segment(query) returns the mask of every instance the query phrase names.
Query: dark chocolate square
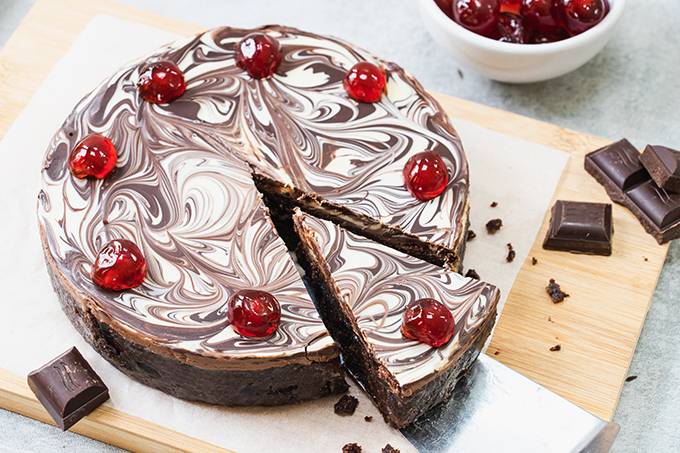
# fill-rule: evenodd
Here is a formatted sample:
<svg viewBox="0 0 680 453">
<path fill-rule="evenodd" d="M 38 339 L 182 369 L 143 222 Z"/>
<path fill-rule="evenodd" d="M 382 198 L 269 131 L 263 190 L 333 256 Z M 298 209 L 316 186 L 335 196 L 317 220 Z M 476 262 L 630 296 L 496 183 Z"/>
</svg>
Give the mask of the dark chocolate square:
<svg viewBox="0 0 680 453">
<path fill-rule="evenodd" d="M 621 203 L 623 202 L 621 193 L 650 178 L 647 172 L 639 160 L 640 153 L 626 138 L 612 144 L 587 154 L 585 158 L 585 168 L 592 175 L 604 186 L 614 201 Z"/>
<path fill-rule="evenodd" d="M 543 245 L 544 249 L 574 252 L 579 253 L 603 255 L 608 256 L 612 253 L 611 242 L 613 234 L 612 211 L 611 204 L 566 201 L 558 200 L 553 207 L 549 228 Z"/>
<path fill-rule="evenodd" d="M 108 389 L 101 379 L 95 372 L 75 347 L 73 347 L 39 369 L 30 373 L 27 379 L 28 385 L 56 423 L 63 430 L 67 430 L 82 418 L 91 412 L 109 398 Z"/>
<path fill-rule="evenodd" d="M 657 186 L 654 182 L 650 180 L 632 189 L 626 193 L 631 200 L 646 216 L 654 225 L 657 229 L 662 230 L 669 228 L 680 221 L 680 194 L 669 192 Z"/>
<path fill-rule="evenodd" d="M 660 146 L 648 145 L 640 156 L 640 160 L 656 184 L 663 189 L 672 192 L 680 192 L 680 152 L 666 147 Z"/>
</svg>

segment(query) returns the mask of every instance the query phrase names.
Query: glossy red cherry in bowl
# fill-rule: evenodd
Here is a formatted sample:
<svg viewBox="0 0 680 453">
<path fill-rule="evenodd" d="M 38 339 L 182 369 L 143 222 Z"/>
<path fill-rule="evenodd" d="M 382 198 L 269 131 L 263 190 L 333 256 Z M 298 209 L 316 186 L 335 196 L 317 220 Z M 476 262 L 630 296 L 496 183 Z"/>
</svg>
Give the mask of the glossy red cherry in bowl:
<svg viewBox="0 0 680 453">
<path fill-rule="evenodd" d="M 579 34 L 585 32 L 599 23 L 603 20 L 607 13 L 607 6 L 604 0 L 559 0 L 561 5 L 561 12 L 565 26 L 568 32 L 573 35 Z"/>
<path fill-rule="evenodd" d="M 519 44 L 523 44 L 527 42 L 527 34 L 524 27 L 522 17 L 512 13 L 501 13 L 499 18 L 498 27 L 500 36 L 499 41 Z"/>
<path fill-rule="evenodd" d="M 258 290 L 240 290 L 232 295 L 228 301 L 227 314 L 228 321 L 236 333 L 244 337 L 251 338 L 265 338 L 272 335 L 277 329 L 280 323 L 281 311 L 279 303 L 273 295 L 267 292 Z"/>
<path fill-rule="evenodd" d="M 498 27 L 497 27 L 500 11 L 500 0 L 454 0 L 452 12 L 454 20 L 465 28 L 483 36 L 495 39 L 498 37 Z"/>
<path fill-rule="evenodd" d="M 432 151 L 427 151 L 413 155 L 407 162 L 403 170 L 403 176 L 405 185 L 414 197 L 421 201 L 428 201 L 441 195 L 445 190 L 449 180 L 448 170 L 444 161 L 440 155 Z"/>
<path fill-rule="evenodd" d="M 282 55 L 278 40 L 264 33 L 251 33 L 243 38 L 238 44 L 236 48 L 236 62 L 239 67 L 247 72 L 252 77 L 256 79 L 262 79 L 272 76 L 278 68 L 282 59 Z"/>
<path fill-rule="evenodd" d="M 140 77 L 138 84 L 139 94 L 145 101 L 156 104 L 162 104 L 169 103 L 178 98 L 186 91 L 186 84 L 184 75 L 177 65 L 169 61 L 159 61 L 148 65 Z"/>
<path fill-rule="evenodd" d="M 147 267 L 145 259 L 137 245 L 131 241 L 123 239 L 116 239 L 109 242 L 99 251 L 92 269 L 91 276 L 94 283 L 102 288 L 114 291 L 120 291 L 133 288 L 141 285 L 145 278 L 147 271 Z"/>
<path fill-rule="evenodd" d="M 434 347 L 439 347 L 449 342 L 453 336 L 455 327 L 455 322 L 451 312 L 443 303 L 431 298 L 424 298 L 412 302 L 407 306 L 403 314 L 401 332 L 404 337 L 424 343 Z"/>
<path fill-rule="evenodd" d="M 370 62 L 358 62 L 348 71 L 343 80 L 343 86 L 350 97 L 360 102 L 370 103 L 379 102 L 385 89 L 387 82 L 386 75 L 382 68 Z"/>
<path fill-rule="evenodd" d="M 78 143 L 72 150 L 69 156 L 69 167 L 73 175 L 78 178 L 83 179 L 90 177 L 98 179 L 103 179 L 115 168 L 117 160 L 117 151 L 114 145 L 109 138 L 99 134 L 90 134 Z"/>
<path fill-rule="evenodd" d="M 522 0 L 520 7 L 520 14 L 524 20 L 526 26 L 533 31 L 550 32 L 559 27 L 559 19 L 560 15 L 558 1 L 560 0 Z"/>
</svg>

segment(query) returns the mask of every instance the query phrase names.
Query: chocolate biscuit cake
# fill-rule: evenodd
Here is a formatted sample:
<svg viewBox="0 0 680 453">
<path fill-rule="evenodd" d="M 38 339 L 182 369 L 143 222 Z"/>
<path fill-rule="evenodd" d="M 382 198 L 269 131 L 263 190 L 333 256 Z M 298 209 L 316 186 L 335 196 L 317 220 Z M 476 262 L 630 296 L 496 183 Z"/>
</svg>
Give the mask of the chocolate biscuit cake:
<svg viewBox="0 0 680 453">
<path fill-rule="evenodd" d="M 110 362 L 135 379 L 181 398 L 227 405 L 283 404 L 345 391 L 336 345 L 326 330 L 265 204 L 280 213 L 297 206 L 364 236 L 430 262 L 460 268 L 468 222 L 468 169 L 461 143 L 443 110 L 404 69 L 339 40 L 280 26 L 269 26 L 257 29 L 218 28 L 165 47 L 119 70 L 81 100 L 56 134 L 46 153 L 38 202 L 39 225 L 48 269 L 64 310 L 81 334 Z M 481 337 L 491 328 L 488 322 L 479 327 Z"/>
<path fill-rule="evenodd" d="M 478 356 L 495 322 L 499 291 L 493 286 L 420 260 L 345 230 L 338 225 L 297 212 L 294 218 L 295 227 L 300 239 L 299 258 L 317 293 L 317 306 L 331 334 L 341 348 L 344 364 L 353 375 L 368 391 L 388 422 L 396 427 L 408 425 L 429 409 L 448 399 L 456 383 Z M 408 338 L 404 326 L 409 305 L 420 300 L 435 300 L 445 305 L 453 315 L 451 337 L 438 347 Z"/>
</svg>

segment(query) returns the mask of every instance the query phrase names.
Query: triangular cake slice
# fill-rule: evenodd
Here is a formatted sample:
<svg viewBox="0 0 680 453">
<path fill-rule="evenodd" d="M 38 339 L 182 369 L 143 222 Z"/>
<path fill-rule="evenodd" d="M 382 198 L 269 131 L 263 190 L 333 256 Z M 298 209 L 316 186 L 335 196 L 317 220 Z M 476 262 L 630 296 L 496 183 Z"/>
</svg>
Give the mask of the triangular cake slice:
<svg viewBox="0 0 680 453">
<path fill-rule="evenodd" d="M 388 422 L 396 427 L 406 426 L 430 409 L 449 398 L 457 381 L 476 359 L 494 325 L 499 292 L 494 286 L 461 275 L 410 256 L 343 229 L 334 223 L 309 216 L 297 211 L 293 219 L 300 241 L 298 249 L 299 259 L 316 293 L 317 307 L 329 331 L 341 348 L 344 364 L 372 397 Z M 408 303 L 423 298 L 432 298 L 444 304 L 451 310 L 455 323 L 454 335 L 449 342 L 437 348 L 404 337 L 401 332 L 403 312 Z"/>
</svg>

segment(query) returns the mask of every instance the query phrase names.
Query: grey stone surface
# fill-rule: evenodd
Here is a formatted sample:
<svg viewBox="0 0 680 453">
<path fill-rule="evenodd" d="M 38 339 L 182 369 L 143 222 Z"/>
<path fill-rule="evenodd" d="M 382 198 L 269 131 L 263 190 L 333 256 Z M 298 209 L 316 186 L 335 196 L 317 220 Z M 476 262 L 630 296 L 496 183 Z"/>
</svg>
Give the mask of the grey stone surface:
<svg viewBox="0 0 680 453">
<path fill-rule="evenodd" d="M 628 0 L 628 8 L 613 41 L 596 58 L 576 72 L 546 83 L 516 86 L 492 82 L 467 72 L 460 79 L 457 66 L 430 38 L 422 27 L 414 0 L 347 0 L 340 2 L 305 0 L 204 0 L 200 2 L 184 0 L 122 0 L 139 7 L 208 26 L 222 25 L 251 26 L 269 23 L 283 23 L 344 38 L 398 62 L 417 76 L 427 88 L 558 124 L 562 126 L 615 139 L 626 136 L 639 146 L 656 142 L 680 149 L 680 35 L 677 31 L 680 3 L 676 0 Z M 680 246 L 674 243 L 664 269 L 629 373 L 639 377 L 625 385 L 616 418 L 623 428 L 613 451 L 620 452 L 662 452 L 679 451 L 680 432 L 677 428 L 680 411 L 680 354 L 675 347 L 680 337 L 680 324 L 677 320 L 677 300 L 680 295 Z M 115 449 L 0 410 L 0 450 L 19 451 L 91 450 L 104 451 Z M 0 45 L 4 42 L 30 6 L 32 0 L 0 0 Z"/>
</svg>

